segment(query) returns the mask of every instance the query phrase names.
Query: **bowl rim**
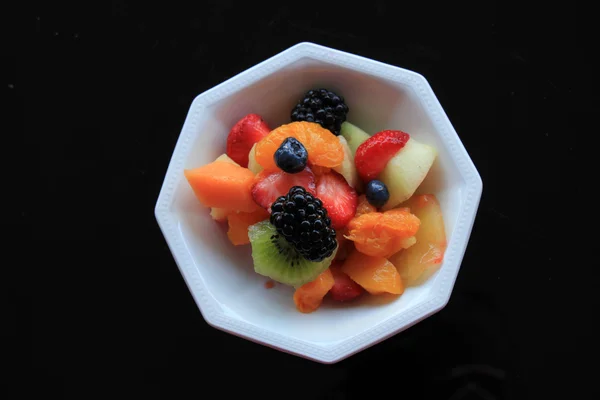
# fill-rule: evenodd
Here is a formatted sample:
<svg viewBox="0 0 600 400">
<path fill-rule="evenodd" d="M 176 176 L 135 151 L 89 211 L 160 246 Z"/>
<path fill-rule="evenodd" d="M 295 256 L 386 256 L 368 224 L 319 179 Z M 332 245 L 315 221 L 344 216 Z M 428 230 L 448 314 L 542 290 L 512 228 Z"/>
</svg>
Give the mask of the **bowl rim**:
<svg viewBox="0 0 600 400">
<path fill-rule="evenodd" d="M 374 345 L 404 330 L 444 308 L 448 302 L 467 246 L 477 212 L 483 188 L 481 177 L 428 82 L 421 74 L 405 69 L 346 52 L 308 42 L 301 42 L 269 58 L 209 89 L 197 96 L 190 106 L 167 168 L 154 211 L 155 217 L 174 259 L 205 321 L 213 327 L 243 338 L 281 351 L 326 364 L 333 364 Z M 195 133 L 195 127 L 198 115 L 206 107 L 264 78 L 273 72 L 305 57 L 377 77 L 405 84 L 414 90 L 418 99 L 439 133 L 465 184 L 465 199 L 459 211 L 458 218 L 446 251 L 443 267 L 431 292 L 433 296 L 423 300 L 406 310 L 390 317 L 354 336 L 333 344 L 320 344 L 286 336 L 232 317 L 225 314 L 206 288 L 199 272 L 177 231 L 178 222 L 171 209 L 174 193 L 183 178 L 183 166 Z"/>
</svg>

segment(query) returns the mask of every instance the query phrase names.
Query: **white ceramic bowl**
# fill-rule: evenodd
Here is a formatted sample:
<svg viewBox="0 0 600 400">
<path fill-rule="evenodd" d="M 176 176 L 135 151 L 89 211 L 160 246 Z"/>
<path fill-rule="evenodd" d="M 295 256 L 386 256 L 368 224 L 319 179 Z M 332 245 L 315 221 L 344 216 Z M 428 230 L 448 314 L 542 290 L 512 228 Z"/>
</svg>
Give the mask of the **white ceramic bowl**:
<svg viewBox="0 0 600 400">
<path fill-rule="evenodd" d="M 204 318 L 211 326 L 271 347 L 323 363 L 334 363 L 394 335 L 443 308 L 448 302 L 468 241 L 482 192 L 481 178 L 426 79 L 417 73 L 311 43 L 300 43 L 197 96 L 191 106 L 172 156 L 155 209 L 156 218 L 178 266 Z M 289 122 L 290 110 L 308 89 L 324 86 L 344 96 L 350 108 L 348 120 L 372 134 L 382 129 L 400 129 L 439 149 L 438 159 L 418 192 L 432 192 L 439 198 L 444 214 L 448 240 L 448 246 L 442 267 L 422 286 L 407 289 L 403 295 L 391 302 L 382 302 L 375 296 L 367 297 L 356 304 L 342 305 L 327 303 L 314 313 L 304 314 L 296 311 L 292 298 L 293 290 L 280 284 L 268 291 L 264 285 L 267 279 L 253 272 L 250 246 L 235 247 L 227 240 L 225 227 L 212 220 L 207 209 L 200 206 L 183 175 L 184 168 L 194 168 L 210 162 L 225 151 L 227 134 L 236 121 L 248 113 L 259 113 L 272 128 Z"/>
</svg>

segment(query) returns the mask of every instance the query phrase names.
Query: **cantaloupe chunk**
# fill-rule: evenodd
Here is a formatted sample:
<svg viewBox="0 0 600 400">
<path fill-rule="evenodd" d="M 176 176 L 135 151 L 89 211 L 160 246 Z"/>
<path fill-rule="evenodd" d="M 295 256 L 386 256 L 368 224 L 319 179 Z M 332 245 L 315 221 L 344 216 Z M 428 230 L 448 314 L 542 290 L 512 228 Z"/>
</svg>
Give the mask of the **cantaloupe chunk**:
<svg viewBox="0 0 600 400">
<path fill-rule="evenodd" d="M 225 161 L 215 161 L 201 167 L 184 171 L 185 176 L 199 202 L 207 207 L 215 207 L 244 212 L 253 212 L 259 208 L 252 198 L 251 189 L 255 175 L 248 169 L 230 163 Z"/>
<path fill-rule="evenodd" d="M 227 215 L 231 212 L 236 210 L 230 210 L 222 208 L 212 207 L 210 214 L 213 219 L 218 222 L 223 222 L 227 221 Z M 221 161 L 228 162 L 235 165 L 239 165 L 234 161 L 226 154 L 222 154 L 214 161 Z"/>
</svg>

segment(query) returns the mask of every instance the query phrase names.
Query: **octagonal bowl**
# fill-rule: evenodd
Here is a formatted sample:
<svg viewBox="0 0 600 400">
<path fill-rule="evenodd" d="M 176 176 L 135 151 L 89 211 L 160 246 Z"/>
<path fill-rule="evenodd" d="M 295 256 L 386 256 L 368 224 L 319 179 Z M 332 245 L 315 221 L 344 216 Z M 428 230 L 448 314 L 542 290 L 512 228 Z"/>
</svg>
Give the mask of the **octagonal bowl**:
<svg viewBox="0 0 600 400">
<path fill-rule="evenodd" d="M 214 327 L 266 346 L 323 363 L 334 363 L 399 333 L 443 308 L 449 300 L 470 235 L 482 191 L 481 178 L 443 109 L 425 78 L 417 73 L 351 54 L 310 43 L 300 43 L 241 73 L 197 96 L 191 105 L 175 148 L 155 208 L 155 215 L 176 263 L 206 322 Z M 373 295 L 348 306 L 326 301 L 315 313 L 303 314 L 297 311 L 292 299 L 293 289 L 281 284 L 267 291 L 265 284 L 266 278 L 253 272 L 250 246 L 233 246 L 228 240 L 225 226 L 212 220 L 207 209 L 199 205 L 182 171 L 209 163 L 225 151 L 227 134 L 235 122 L 248 113 L 258 113 L 272 128 L 290 122 L 290 110 L 308 89 L 325 87 L 344 96 L 350 109 L 347 120 L 371 134 L 384 129 L 398 129 L 409 133 L 418 140 L 436 147 L 438 156 L 426 179 L 416 191 L 435 193 L 443 210 L 448 245 L 442 267 L 423 284 L 408 288 L 403 295 L 392 301 L 381 301 Z"/>
</svg>

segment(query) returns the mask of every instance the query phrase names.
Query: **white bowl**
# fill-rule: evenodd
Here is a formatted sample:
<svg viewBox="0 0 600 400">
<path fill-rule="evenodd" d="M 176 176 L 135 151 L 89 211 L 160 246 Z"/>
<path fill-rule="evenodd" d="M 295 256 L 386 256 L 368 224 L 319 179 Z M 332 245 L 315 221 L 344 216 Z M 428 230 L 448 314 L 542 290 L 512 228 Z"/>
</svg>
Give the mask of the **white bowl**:
<svg viewBox="0 0 600 400">
<path fill-rule="evenodd" d="M 418 73 L 310 43 L 300 43 L 197 96 L 192 103 L 170 162 L 155 209 L 156 218 L 176 262 L 204 318 L 211 326 L 271 347 L 323 363 L 335 363 L 398 333 L 438 311 L 447 304 L 467 245 L 482 191 L 481 178 L 426 79 Z M 249 246 L 234 247 L 227 239 L 225 227 L 211 219 L 209 211 L 198 203 L 183 175 L 184 168 L 194 168 L 210 162 L 225 151 L 227 133 L 237 120 L 249 113 L 259 113 L 272 128 L 288 122 L 291 109 L 307 90 L 322 86 L 344 95 L 350 109 L 348 120 L 371 134 L 384 129 L 400 129 L 439 149 L 438 159 L 418 192 L 432 192 L 439 198 L 445 218 L 448 246 L 442 267 L 423 285 L 407 289 L 398 299 L 386 302 L 373 295 L 353 305 L 337 305 L 327 302 L 313 314 L 302 314 L 296 310 L 292 298 L 293 290 L 283 285 L 267 290 L 264 285 L 267 278 L 254 273 Z"/>
</svg>

